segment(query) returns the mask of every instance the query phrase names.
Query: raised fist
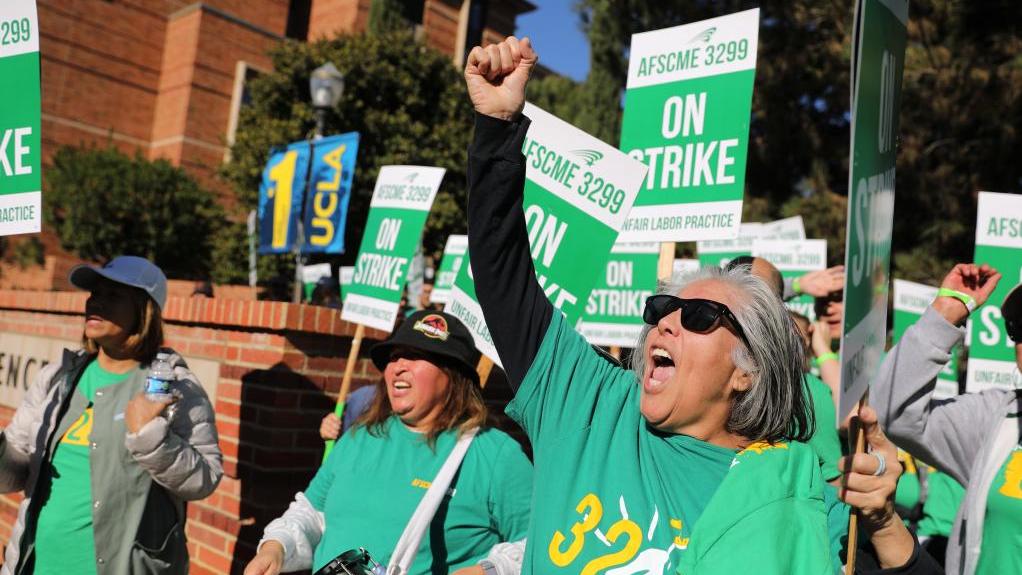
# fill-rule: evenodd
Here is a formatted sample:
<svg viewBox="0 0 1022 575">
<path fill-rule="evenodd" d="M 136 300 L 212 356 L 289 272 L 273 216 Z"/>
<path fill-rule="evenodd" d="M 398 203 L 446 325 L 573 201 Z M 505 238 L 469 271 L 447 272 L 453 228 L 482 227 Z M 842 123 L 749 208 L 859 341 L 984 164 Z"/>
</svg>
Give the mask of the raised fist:
<svg viewBox="0 0 1022 575">
<path fill-rule="evenodd" d="M 484 48 L 477 46 L 469 53 L 464 74 L 470 98 L 475 109 L 478 113 L 504 120 L 511 120 L 521 113 L 525 102 L 525 89 L 531 70 L 537 62 L 538 58 L 528 38 L 519 39 L 510 36 L 498 44 L 492 44 Z"/>
<path fill-rule="evenodd" d="M 1001 274 L 995 269 L 986 264 L 979 265 L 972 263 L 961 263 L 954 266 L 941 283 L 941 288 L 953 290 L 972 298 L 974 305 L 971 309 L 962 302 L 952 297 L 937 297 L 932 306 L 951 323 L 955 325 L 963 324 L 971 311 L 981 306 L 988 300 L 1001 278 Z"/>
</svg>

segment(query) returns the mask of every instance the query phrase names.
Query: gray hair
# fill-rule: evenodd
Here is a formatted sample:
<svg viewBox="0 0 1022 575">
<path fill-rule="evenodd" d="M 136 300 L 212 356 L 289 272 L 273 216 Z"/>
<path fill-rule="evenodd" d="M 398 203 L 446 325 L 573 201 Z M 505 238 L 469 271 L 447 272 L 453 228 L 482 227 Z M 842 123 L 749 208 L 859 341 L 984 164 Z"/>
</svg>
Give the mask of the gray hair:
<svg viewBox="0 0 1022 575">
<path fill-rule="evenodd" d="M 739 296 L 737 305 L 731 308 L 749 341 L 748 345 L 740 339 L 732 355 L 732 359 L 737 368 L 750 374 L 753 382 L 748 390 L 736 394 L 726 426 L 728 431 L 750 439 L 773 442 L 783 440 L 807 441 L 816 431 L 812 403 L 804 382 L 805 349 L 796 327 L 783 303 L 764 281 L 750 273 L 750 265 L 741 265 L 730 269 L 705 267 L 685 275 L 675 275 L 670 282 L 662 282 L 658 288 L 658 294 L 678 295 L 686 286 L 701 280 L 716 280 L 732 288 Z M 645 342 L 654 326 L 646 325 L 640 334 L 632 360 L 632 366 L 641 381 L 646 367 Z"/>
</svg>

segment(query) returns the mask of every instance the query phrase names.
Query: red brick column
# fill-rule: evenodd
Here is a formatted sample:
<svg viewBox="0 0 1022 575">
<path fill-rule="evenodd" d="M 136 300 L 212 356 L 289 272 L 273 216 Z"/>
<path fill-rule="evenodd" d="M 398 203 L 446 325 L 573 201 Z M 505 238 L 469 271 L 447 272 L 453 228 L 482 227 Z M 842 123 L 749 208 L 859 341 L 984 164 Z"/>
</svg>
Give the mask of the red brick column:
<svg viewBox="0 0 1022 575">
<path fill-rule="evenodd" d="M 318 466 L 323 449 L 317 430 L 321 419 L 335 403 L 355 326 L 341 320 L 337 309 L 273 302 L 171 297 L 164 314 L 167 343 L 188 360 L 219 366 L 214 401 L 225 472 L 222 482 L 209 498 L 188 504 L 187 534 L 193 574 L 241 572 L 252 554 L 266 522 L 280 514 L 297 491 L 305 487 Z M 0 290 L 0 332 L 71 341 L 79 340 L 86 294 L 79 292 L 26 292 Z M 20 493 L 0 496 L 0 537 L 5 543 L 15 519 Z M 371 382 L 379 375 L 366 355 L 373 341 L 365 341 L 356 367 L 354 388 Z M 7 425 L 15 409 L 0 405 L 0 425 Z M 381 340 L 386 334 L 369 329 L 367 339 Z"/>
</svg>

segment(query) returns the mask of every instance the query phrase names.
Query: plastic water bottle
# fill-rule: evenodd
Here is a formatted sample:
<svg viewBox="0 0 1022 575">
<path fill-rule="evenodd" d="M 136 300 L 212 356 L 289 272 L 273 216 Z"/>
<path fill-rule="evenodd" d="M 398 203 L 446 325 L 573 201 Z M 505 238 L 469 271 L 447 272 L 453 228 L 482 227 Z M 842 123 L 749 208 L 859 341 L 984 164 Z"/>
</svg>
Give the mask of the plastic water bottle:
<svg viewBox="0 0 1022 575">
<path fill-rule="evenodd" d="M 176 378 L 172 365 L 170 364 L 168 355 L 164 353 L 159 353 L 156 358 L 151 364 L 147 375 L 146 382 L 145 391 L 147 399 L 154 401 L 165 401 L 172 398 L 171 389 L 172 385 Z"/>
</svg>

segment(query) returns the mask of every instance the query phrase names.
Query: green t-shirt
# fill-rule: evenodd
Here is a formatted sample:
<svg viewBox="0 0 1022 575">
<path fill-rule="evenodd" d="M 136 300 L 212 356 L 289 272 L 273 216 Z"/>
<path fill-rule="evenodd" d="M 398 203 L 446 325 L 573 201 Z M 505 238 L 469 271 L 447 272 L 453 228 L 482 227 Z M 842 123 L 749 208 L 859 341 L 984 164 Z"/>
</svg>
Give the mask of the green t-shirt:
<svg viewBox="0 0 1022 575">
<path fill-rule="evenodd" d="M 686 436 L 662 433 L 648 427 L 640 412 L 640 388 L 633 373 L 616 366 L 598 355 L 556 312 L 533 363 L 507 412 L 527 431 L 533 446 L 536 475 L 533 509 L 523 573 L 615 573 L 661 575 L 675 572 L 694 526 L 735 459 L 736 452 Z"/>
<path fill-rule="evenodd" d="M 932 467 L 928 467 L 926 476 L 927 490 L 927 497 L 923 507 L 923 517 L 918 524 L 918 534 L 922 536 L 949 536 L 956 516 L 965 494 L 965 489 L 958 482 L 948 475 L 940 472 Z"/>
<path fill-rule="evenodd" d="M 815 433 L 807 443 L 812 447 L 820 462 L 824 481 L 830 481 L 840 476 L 838 462 L 842 454 L 841 443 L 837 431 L 836 412 L 831 390 L 821 379 L 811 373 L 805 375 L 808 390 L 813 402 L 816 425 Z"/>
<path fill-rule="evenodd" d="M 912 510 L 918 505 L 920 497 L 920 486 L 918 476 L 918 471 L 915 462 L 911 455 L 900 449 L 898 451 L 898 460 L 902 464 L 904 471 L 898 481 L 895 494 L 895 504 L 907 510 Z M 910 521 L 906 518 L 906 524 Z"/>
<path fill-rule="evenodd" d="M 927 490 L 926 499 L 923 504 L 922 515 L 916 523 L 917 534 L 926 537 L 939 536 L 948 537 L 966 490 L 954 479 L 931 466 L 925 466 L 925 478 Z M 895 496 L 895 504 L 907 510 L 914 510 L 918 504 L 921 492 L 918 465 L 926 465 L 911 457 L 908 453 L 899 449 L 898 458 L 905 470 L 899 480 Z M 906 525 L 911 523 L 910 518 L 904 518 Z"/>
<path fill-rule="evenodd" d="M 315 550 L 313 572 L 344 551 L 364 547 L 376 561 L 386 566 L 394 547 L 420 501 L 456 443 L 456 432 L 445 432 L 437 438 L 435 449 L 430 448 L 421 435 L 410 430 L 395 416 L 386 421 L 380 437 L 373 435 L 363 426 L 345 432 L 304 493 L 314 507 L 325 514 L 326 527 L 322 538 Z M 448 496 L 435 515 L 430 531 L 423 539 L 410 573 L 444 575 L 484 558 L 497 543 L 522 539 L 528 526 L 533 468 L 515 440 L 499 430 L 489 429 L 479 433 L 473 441 L 448 492 Z"/>
<path fill-rule="evenodd" d="M 35 541 L 35 575 L 65 575 L 71 565 L 76 573 L 96 573 L 93 528 L 90 461 L 90 440 L 93 411 L 92 402 L 98 389 L 120 383 L 132 375 L 134 370 L 121 374 L 109 372 L 101 368 L 97 360 L 87 366 L 79 381 L 75 391 L 89 400 L 88 406 L 56 444 L 49 471 L 50 493 L 39 512 Z M 76 417 L 70 411 L 63 417 Z"/>
<path fill-rule="evenodd" d="M 983 530 L 981 551 L 976 571 L 977 575 L 1015 573 L 1022 573 L 1022 445 L 1018 445 L 1008 456 L 995 477 L 989 492 Z"/>
</svg>

